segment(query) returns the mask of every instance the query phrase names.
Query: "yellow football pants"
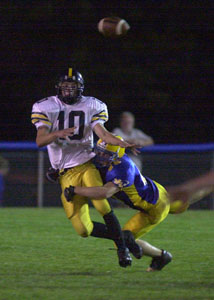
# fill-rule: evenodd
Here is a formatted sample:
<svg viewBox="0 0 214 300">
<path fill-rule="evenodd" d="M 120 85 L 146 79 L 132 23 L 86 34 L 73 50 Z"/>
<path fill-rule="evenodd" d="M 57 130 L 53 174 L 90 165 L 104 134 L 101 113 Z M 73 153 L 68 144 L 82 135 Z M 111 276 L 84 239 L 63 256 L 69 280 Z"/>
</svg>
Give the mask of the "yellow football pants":
<svg viewBox="0 0 214 300">
<path fill-rule="evenodd" d="M 182 213 L 188 208 L 189 204 L 184 205 L 181 201 L 177 201 L 173 203 L 170 203 L 168 194 L 164 187 L 156 182 L 155 183 L 159 191 L 159 197 L 157 203 L 153 205 L 147 202 L 145 207 L 145 201 L 142 201 L 142 207 L 145 212 L 139 212 L 135 215 L 124 225 L 123 230 L 130 230 L 133 234 L 136 240 L 141 237 L 150 231 L 155 227 L 167 217 L 168 213 Z"/>
<path fill-rule="evenodd" d="M 74 228 L 79 235 L 83 237 L 88 237 L 91 233 L 93 229 L 93 224 L 91 220 L 89 212 L 88 199 L 82 196 L 75 195 L 72 202 L 67 202 L 64 195 L 64 189 L 70 185 L 75 186 L 94 187 L 92 186 L 102 186 L 103 184 L 101 177 L 99 172 L 93 164 L 89 161 L 79 166 L 74 167 L 69 170 L 63 175 L 60 176 L 60 182 L 62 190 L 61 198 L 67 218 L 71 221 Z M 111 211 L 111 208 L 108 201 L 106 199 L 96 200 L 91 199 L 93 205 L 99 213 L 103 216 Z"/>
<path fill-rule="evenodd" d="M 165 219 L 169 212 L 170 207 L 169 200 L 167 193 L 167 192 L 164 187 L 159 184 L 155 182 L 159 191 L 159 197 L 157 203 L 154 205 L 147 203 L 147 205 L 145 208 L 145 201 L 142 201 L 142 208 L 143 208 L 145 212 L 139 212 L 130 219 L 124 226 L 123 230 L 130 230 L 133 234 L 136 240 L 137 239 L 141 237 L 145 234 L 150 231 L 161 222 Z"/>
<path fill-rule="evenodd" d="M 169 213 L 172 214 L 178 214 L 183 212 L 187 210 L 190 204 L 188 202 L 186 203 L 182 203 L 184 202 L 178 200 L 172 203 L 170 203 L 170 209 Z"/>
</svg>

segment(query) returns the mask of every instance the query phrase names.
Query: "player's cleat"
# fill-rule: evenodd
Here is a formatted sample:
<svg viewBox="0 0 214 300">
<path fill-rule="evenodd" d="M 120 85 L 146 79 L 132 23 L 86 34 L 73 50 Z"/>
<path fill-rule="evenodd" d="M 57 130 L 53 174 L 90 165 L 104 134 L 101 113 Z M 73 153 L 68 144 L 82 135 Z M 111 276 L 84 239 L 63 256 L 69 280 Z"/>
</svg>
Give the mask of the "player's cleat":
<svg viewBox="0 0 214 300">
<path fill-rule="evenodd" d="M 119 265 L 122 267 L 126 268 L 127 266 L 131 266 L 132 262 L 132 259 L 129 253 L 129 252 L 128 248 L 123 248 L 125 249 L 118 249 L 117 252 L 119 260 Z"/>
<path fill-rule="evenodd" d="M 159 257 L 155 257 L 153 258 L 149 268 L 148 267 L 147 272 L 158 271 L 162 270 L 163 267 L 167 265 L 167 264 L 171 262 L 172 258 L 172 255 L 168 252 L 164 250 L 162 250 L 162 255 Z"/>
<path fill-rule="evenodd" d="M 64 193 L 64 195 L 66 199 L 68 202 L 72 202 L 72 199 L 75 194 L 74 189 L 74 187 L 70 185 L 68 188 L 65 188 Z"/>
<path fill-rule="evenodd" d="M 124 230 L 123 232 L 125 243 L 129 250 L 134 256 L 135 258 L 140 259 L 143 255 L 143 251 L 142 247 L 137 244 L 131 231 L 127 230 Z"/>
</svg>

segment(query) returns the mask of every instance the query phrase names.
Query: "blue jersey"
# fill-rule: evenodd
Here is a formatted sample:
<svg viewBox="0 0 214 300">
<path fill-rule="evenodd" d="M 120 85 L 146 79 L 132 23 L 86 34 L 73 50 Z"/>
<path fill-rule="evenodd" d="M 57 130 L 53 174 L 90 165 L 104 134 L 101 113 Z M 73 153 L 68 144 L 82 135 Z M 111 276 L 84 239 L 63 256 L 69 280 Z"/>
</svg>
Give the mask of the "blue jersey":
<svg viewBox="0 0 214 300">
<path fill-rule="evenodd" d="M 114 197 L 122 201 L 129 206 L 135 209 L 142 210 L 139 204 L 143 201 L 147 202 L 154 205 L 157 202 L 159 195 L 158 189 L 154 182 L 149 178 L 142 175 L 136 166 L 130 158 L 125 154 L 122 158 L 117 161 L 112 163 L 110 167 L 105 169 L 100 169 L 101 174 L 103 178 L 104 183 L 113 182 L 121 190 L 114 195 Z"/>
</svg>

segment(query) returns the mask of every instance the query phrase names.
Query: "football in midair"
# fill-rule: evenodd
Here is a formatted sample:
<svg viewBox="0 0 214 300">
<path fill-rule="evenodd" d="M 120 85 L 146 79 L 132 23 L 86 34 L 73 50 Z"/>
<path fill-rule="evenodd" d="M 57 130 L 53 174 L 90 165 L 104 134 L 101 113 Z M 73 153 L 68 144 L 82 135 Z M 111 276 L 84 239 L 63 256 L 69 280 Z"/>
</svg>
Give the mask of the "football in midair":
<svg viewBox="0 0 214 300">
<path fill-rule="evenodd" d="M 127 21 L 118 17 L 108 17 L 101 19 L 98 24 L 98 31 L 106 37 L 115 38 L 124 36 L 130 28 L 130 26 L 127 22 Z"/>
</svg>

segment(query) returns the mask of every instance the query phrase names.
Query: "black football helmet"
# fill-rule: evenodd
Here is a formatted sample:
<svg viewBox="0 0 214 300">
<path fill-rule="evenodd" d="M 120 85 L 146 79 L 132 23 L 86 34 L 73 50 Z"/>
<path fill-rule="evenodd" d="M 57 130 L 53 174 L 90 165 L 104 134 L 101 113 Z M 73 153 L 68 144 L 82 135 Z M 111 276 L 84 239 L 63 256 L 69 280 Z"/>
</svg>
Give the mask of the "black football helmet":
<svg viewBox="0 0 214 300">
<path fill-rule="evenodd" d="M 77 71 L 71 68 L 68 68 L 68 72 L 66 75 L 62 75 L 59 79 L 59 80 L 56 86 L 57 92 L 57 94 L 60 100 L 67 104 L 73 104 L 78 101 L 81 97 L 84 89 L 84 81 L 82 75 Z M 77 83 L 73 85 L 71 83 Z"/>
</svg>

